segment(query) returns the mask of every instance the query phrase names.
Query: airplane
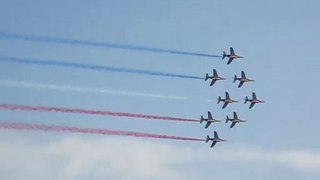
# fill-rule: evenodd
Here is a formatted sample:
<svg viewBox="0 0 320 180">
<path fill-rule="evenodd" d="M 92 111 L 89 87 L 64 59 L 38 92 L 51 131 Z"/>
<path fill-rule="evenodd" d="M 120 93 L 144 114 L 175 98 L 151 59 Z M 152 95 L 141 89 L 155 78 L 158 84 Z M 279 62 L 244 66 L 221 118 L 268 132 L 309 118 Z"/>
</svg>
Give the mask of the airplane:
<svg viewBox="0 0 320 180">
<path fill-rule="evenodd" d="M 226 54 L 224 50 L 223 52 L 222 59 L 224 59 L 226 57 L 230 58 L 229 59 L 227 64 L 229 65 L 232 61 L 238 58 L 244 58 L 242 56 L 236 55 L 232 47 L 230 47 L 230 54 Z"/>
<path fill-rule="evenodd" d="M 231 128 L 233 128 L 236 123 L 245 122 L 246 122 L 246 121 L 239 119 L 236 112 L 233 112 L 233 116 L 235 116 L 233 118 L 229 118 L 229 116 L 226 117 L 226 122 L 224 123 L 228 123 L 228 121 L 231 121 L 232 123 L 230 127 Z"/>
<path fill-rule="evenodd" d="M 249 107 L 250 110 L 256 103 L 264 103 L 266 102 L 258 99 L 257 98 L 255 92 L 252 92 L 252 99 L 248 99 L 247 95 L 245 98 L 245 105 L 247 102 L 251 102 L 250 106 Z"/>
<path fill-rule="evenodd" d="M 218 105 L 222 100 L 224 103 L 224 104 L 222 108 L 224 109 L 229 103 L 235 103 L 239 101 L 233 100 L 231 99 L 228 92 L 225 92 L 225 94 L 226 98 L 224 99 L 222 99 L 219 95 L 218 99 L 218 103 L 217 101 Z"/>
<path fill-rule="evenodd" d="M 247 78 L 244 71 L 241 71 L 241 77 L 238 78 L 235 74 L 233 83 L 235 83 L 238 79 L 240 82 L 238 86 L 239 89 L 244 83 L 245 82 L 250 82 L 254 81 L 254 80 Z"/>
<path fill-rule="evenodd" d="M 212 147 L 210 148 L 214 147 L 217 142 L 228 141 L 223 139 L 222 139 L 218 137 L 218 135 L 216 131 L 214 131 L 214 137 L 212 138 L 211 139 L 209 135 L 207 135 L 206 142 L 207 143 L 209 141 L 213 141 L 210 147 Z"/>
<path fill-rule="evenodd" d="M 208 118 L 204 118 L 202 115 L 200 121 L 201 124 L 204 120 L 205 121 L 207 122 L 205 128 L 208 128 L 209 127 L 211 123 L 217 122 L 221 122 L 222 121 L 213 118 L 210 111 L 208 111 Z"/>
<path fill-rule="evenodd" d="M 206 74 L 205 81 L 209 80 L 207 79 L 212 79 L 210 86 L 214 85 L 214 83 L 218 80 L 226 80 L 226 78 L 219 77 L 217 73 L 216 69 L 213 69 L 213 76 L 209 76 L 207 72 Z"/>
</svg>

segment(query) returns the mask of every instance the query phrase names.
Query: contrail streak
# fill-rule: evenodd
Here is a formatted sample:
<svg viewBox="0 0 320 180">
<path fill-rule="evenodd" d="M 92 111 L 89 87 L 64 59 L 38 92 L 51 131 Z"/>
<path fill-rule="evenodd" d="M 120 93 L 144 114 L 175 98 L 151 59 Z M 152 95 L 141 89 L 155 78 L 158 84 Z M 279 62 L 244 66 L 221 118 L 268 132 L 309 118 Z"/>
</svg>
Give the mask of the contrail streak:
<svg viewBox="0 0 320 180">
<path fill-rule="evenodd" d="M 47 90 L 66 91 L 75 92 L 96 93 L 106 94 L 119 95 L 132 96 L 136 96 L 150 98 L 168 99 L 173 100 L 188 100 L 188 98 L 187 97 L 179 96 L 173 96 L 156 94 L 144 93 L 132 92 L 124 91 L 112 90 L 93 88 L 86 87 L 68 86 L 62 85 L 46 84 L 35 82 L 16 81 L 8 80 L 0 80 L 0 86 L 16 87 L 21 88 L 42 89 Z"/>
<path fill-rule="evenodd" d="M 55 107 L 35 106 L 20 105 L 10 104 L 0 104 L 0 109 L 11 110 L 35 111 L 40 112 L 51 112 L 72 113 L 78 113 L 83 114 L 98 115 L 107 116 L 126 117 L 137 118 L 141 119 L 156 120 L 174 121 L 189 122 L 199 122 L 199 120 L 187 118 L 183 118 L 164 116 L 153 115 L 139 114 L 133 113 L 119 112 L 107 111 L 93 110 L 83 109 L 67 108 Z"/>
<path fill-rule="evenodd" d="M 173 136 L 154 134 L 136 132 L 126 131 L 115 130 L 92 128 L 84 128 L 69 126 L 47 125 L 38 124 L 20 123 L 4 122 L 0 122 L 0 129 L 6 129 L 21 130 L 40 131 L 44 131 L 65 132 L 75 133 L 94 134 L 105 135 L 126 136 L 137 137 L 148 138 L 169 139 L 173 140 L 192 141 L 204 141 L 204 139 L 196 138 Z"/>
<path fill-rule="evenodd" d="M 122 49 L 127 50 L 144 51 L 160 53 L 165 53 L 183 55 L 195 56 L 212 57 L 221 57 L 221 56 L 209 54 L 200 53 L 184 51 L 166 49 L 158 48 L 146 47 L 133 45 L 125 44 L 120 44 L 104 42 L 94 42 L 90 41 L 80 40 L 65 38 L 54 37 L 40 36 L 32 35 L 20 34 L 12 33 L 0 32 L 0 38 L 7 39 L 23 40 L 26 41 L 41 42 L 59 44 L 77 45 L 84 46 L 107 48 Z"/>
<path fill-rule="evenodd" d="M 155 71 L 145 70 L 134 69 L 128 68 L 112 67 L 108 66 L 90 65 L 86 64 L 74 63 L 58 61 L 50 60 L 39 60 L 23 58 L 10 57 L 6 56 L 0 56 L 0 61 L 2 62 L 6 62 L 24 64 L 30 64 L 42 66 L 51 66 L 62 67 L 73 68 L 89 70 L 99 71 L 110 72 L 127 73 L 136 74 L 140 74 L 154 76 L 170 77 L 175 78 L 198 79 L 205 79 L 202 77 L 184 75 L 168 73 Z"/>
</svg>

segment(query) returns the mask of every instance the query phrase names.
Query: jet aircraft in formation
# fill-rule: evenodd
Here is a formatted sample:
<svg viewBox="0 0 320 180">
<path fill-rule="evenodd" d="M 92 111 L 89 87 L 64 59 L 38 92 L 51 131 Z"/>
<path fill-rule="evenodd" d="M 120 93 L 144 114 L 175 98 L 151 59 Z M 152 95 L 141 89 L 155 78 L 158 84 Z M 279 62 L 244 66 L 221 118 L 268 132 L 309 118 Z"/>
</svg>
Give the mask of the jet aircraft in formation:
<svg viewBox="0 0 320 180">
<path fill-rule="evenodd" d="M 237 55 L 232 47 L 230 47 L 230 54 L 226 54 L 224 50 L 222 55 L 222 59 L 228 58 L 227 66 L 228 65 L 233 61 L 239 58 L 244 58 L 241 56 Z M 220 77 L 217 72 L 216 69 L 213 69 L 213 74 L 211 77 L 207 72 L 205 77 L 205 81 L 211 79 L 210 87 L 214 85 L 216 81 L 222 80 L 226 80 L 226 78 Z M 244 71 L 241 71 L 241 77 L 237 77 L 237 75 L 234 75 L 233 82 L 239 81 L 239 83 L 238 88 L 242 87 L 245 82 L 251 82 L 255 80 L 248 78 L 247 78 Z M 239 118 L 236 112 L 233 112 L 233 117 L 226 116 L 226 119 L 225 123 L 231 122 L 230 128 L 232 128 L 238 123 L 243 122 L 247 122 L 244 120 Z M 238 102 L 238 101 L 231 99 L 228 92 L 225 92 L 225 99 L 222 99 L 219 95 L 218 98 L 218 105 L 221 101 L 224 102 L 222 109 L 226 108 L 226 106 L 230 103 L 234 103 Z M 206 123 L 205 128 L 209 127 L 211 123 L 220 122 L 220 120 L 218 120 L 212 117 L 211 112 L 208 111 L 208 118 L 203 118 L 205 117 L 201 116 L 200 121 L 201 124 L 204 120 Z M 245 103 L 249 102 L 251 103 L 249 107 L 250 110 L 256 103 L 262 103 L 266 102 L 258 99 L 257 98 L 255 92 L 252 92 L 252 99 L 249 99 L 246 95 L 245 99 Z M 214 136 L 212 139 L 208 134 L 205 142 L 212 141 L 211 147 L 214 147 L 217 142 L 227 141 L 218 137 L 218 133 L 214 130 Z"/>
<path fill-rule="evenodd" d="M 245 105 L 247 102 L 251 102 L 251 103 L 249 107 L 250 110 L 256 103 L 264 103 L 266 102 L 258 99 L 257 98 L 255 92 L 252 92 L 252 99 L 249 99 L 246 95 L 245 100 Z"/>
<path fill-rule="evenodd" d="M 212 147 L 210 148 L 214 147 L 217 142 L 219 142 L 228 141 L 223 139 L 222 139 L 218 137 L 218 134 L 215 130 L 214 133 L 214 137 L 212 138 L 208 135 L 207 134 L 206 143 L 209 141 L 212 141 L 212 143 L 210 147 Z"/>
<path fill-rule="evenodd" d="M 234 60 L 238 58 L 244 58 L 242 56 L 236 55 L 233 48 L 231 46 L 230 49 L 230 54 L 226 54 L 226 53 L 227 52 L 223 51 L 222 59 L 224 59 L 226 57 L 230 58 L 229 59 L 227 63 L 228 66 L 233 60 Z"/>
<path fill-rule="evenodd" d="M 205 128 L 208 128 L 209 127 L 211 123 L 220 122 L 222 122 L 220 120 L 213 118 L 210 111 L 208 111 L 208 118 L 203 118 L 205 117 L 201 116 L 200 123 L 203 123 L 201 122 L 206 121 L 207 122 Z"/>
<path fill-rule="evenodd" d="M 225 103 L 224 104 L 222 108 L 224 109 L 229 103 L 237 103 L 238 101 L 231 99 L 228 92 L 225 92 L 225 97 L 226 95 L 225 99 L 222 99 L 220 95 L 218 98 L 218 103 L 217 101 L 218 105 L 221 101 Z"/>
<path fill-rule="evenodd" d="M 238 117 L 236 112 L 233 112 L 233 118 L 229 118 L 229 116 L 226 116 L 226 122 L 224 123 L 228 123 L 230 120 L 232 123 L 230 127 L 231 128 L 233 128 L 234 127 L 236 123 L 245 122 L 246 122 L 246 121 L 239 118 Z"/>
<path fill-rule="evenodd" d="M 225 80 L 227 79 L 219 76 L 218 75 L 218 74 L 216 70 L 217 69 L 213 69 L 213 76 L 209 76 L 209 75 L 210 74 L 206 73 L 205 81 L 209 80 L 207 79 L 212 79 L 211 84 L 210 82 L 210 86 L 214 85 L 216 81 L 221 80 Z"/>
<path fill-rule="evenodd" d="M 247 78 L 244 71 L 241 71 L 241 77 L 238 78 L 235 74 L 234 78 L 234 82 L 233 80 L 234 84 L 237 80 L 241 82 L 239 84 L 238 87 L 239 89 L 244 83 L 245 82 L 250 82 L 254 81 L 254 80 Z"/>
</svg>

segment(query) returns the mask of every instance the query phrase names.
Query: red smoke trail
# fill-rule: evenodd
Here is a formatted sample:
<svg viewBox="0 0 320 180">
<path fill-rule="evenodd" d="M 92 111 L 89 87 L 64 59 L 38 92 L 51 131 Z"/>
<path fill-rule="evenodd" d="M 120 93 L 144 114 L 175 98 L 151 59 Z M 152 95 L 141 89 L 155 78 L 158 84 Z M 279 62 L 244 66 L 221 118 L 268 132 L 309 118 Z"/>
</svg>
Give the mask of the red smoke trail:
<svg viewBox="0 0 320 180">
<path fill-rule="evenodd" d="M 4 122 L 0 122 L 0 129 L 9 129 L 22 130 L 41 131 L 45 131 L 66 132 L 77 133 L 94 134 L 107 135 L 126 136 L 139 137 L 150 138 L 169 139 L 173 140 L 194 141 L 204 141 L 204 139 L 173 136 L 154 134 L 143 133 L 137 132 L 124 131 L 116 130 L 101 129 L 85 128 L 74 127 L 68 126 L 48 125 L 36 124 L 20 123 Z"/>
<path fill-rule="evenodd" d="M 171 117 L 163 116 L 149 115 L 120 112 L 104 111 L 93 110 L 79 109 L 66 108 L 54 107 L 34 106 L 19 105 L 9 104 L 0 104 L 0 109 L 13 110 L 35 111 L 42 112 L 53 112 L 74 113 L 88 114 L 99 115 L 105 115 L 109 116 L 128 117 L 136 118 L 149 119 L 154 119 L 172 121 L 197 122 L 199 122 L 199 120 L 184 118 Z"/>
</svg>

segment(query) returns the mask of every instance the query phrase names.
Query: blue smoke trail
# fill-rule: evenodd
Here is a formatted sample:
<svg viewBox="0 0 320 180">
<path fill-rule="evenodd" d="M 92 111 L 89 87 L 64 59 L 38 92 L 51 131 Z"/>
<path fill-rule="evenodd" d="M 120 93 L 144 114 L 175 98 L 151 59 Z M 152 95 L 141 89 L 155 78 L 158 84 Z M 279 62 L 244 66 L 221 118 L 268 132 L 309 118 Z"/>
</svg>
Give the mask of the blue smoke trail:
<svg viewBox="0 0 320 180">
<path fill-rule="evenodd" d="M 112 67 L 95 65 L 91 65 L 75 63 L 63 62 L 59 61 L 47 60 L 38 60 L 22 58 L 9 57 L 5 56 L 0 56 L 0 62 L 10 62 L 14 63 L 31 64 L 43 66 L 56 66 L 74 68 L 92 70 L 99 71 L 116 72 L 129 73 L 140 74 L 156 76 L 172 77 L 177 78 L 198 79 L 205 79 L 201 77 L 184 75 L 167 73 L 154 71 L 144 70 L 133 69 L 127 68 Z"/>
<path fill-rule="evenodd" d="M 28 41 L 40 42 L 53 43 L 61 44 L 78 45 L 86 46 L 101 47 L 108 48 L 123 49 L 128 50 L 145 51 L 161 53 L 166 53 L 184 55 L 194 56 L 213 57 L 221 57 L 221 56 L 209 54 L 200 53 L 183 51 L 157 48 L 147 47 L 138 46 L 125 44 L 119 44 L 104 42 L 96 42 L 80 40 L 64 38 L 52 37 L 38 36 L 32 35 L 18 34 L 12 33 L 0 32 L 0 38 L 10 39 L 14 39 Z"/>
</svg>

